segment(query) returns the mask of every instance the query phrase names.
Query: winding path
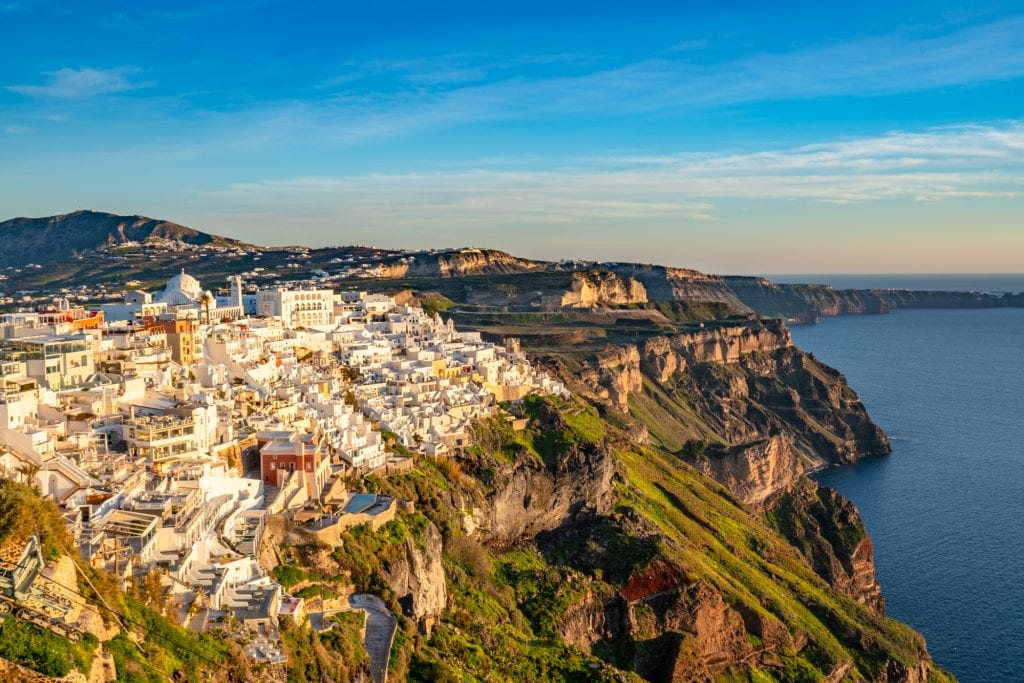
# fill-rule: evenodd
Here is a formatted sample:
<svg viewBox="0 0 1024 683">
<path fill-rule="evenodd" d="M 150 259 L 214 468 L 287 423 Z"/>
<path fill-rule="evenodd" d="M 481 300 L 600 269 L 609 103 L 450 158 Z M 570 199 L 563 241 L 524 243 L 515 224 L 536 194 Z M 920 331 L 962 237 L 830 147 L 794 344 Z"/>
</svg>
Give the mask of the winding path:
<svg viewBox="0 0 1024 683">
<path fill-rule="evenodd" d="M 391 649 L 397 627 L 397 621 L 385 604 L 379 597 L 367 594 L 354 594 L 349 599 L 349 605 L 356 610 L 363 610 L 366 614 L 366 627 L 364 639 L 364 646 L 370 658 L 370 667 L 375 683 L 386 683 L 387 677 L 387 671 Z"/>
</svg>

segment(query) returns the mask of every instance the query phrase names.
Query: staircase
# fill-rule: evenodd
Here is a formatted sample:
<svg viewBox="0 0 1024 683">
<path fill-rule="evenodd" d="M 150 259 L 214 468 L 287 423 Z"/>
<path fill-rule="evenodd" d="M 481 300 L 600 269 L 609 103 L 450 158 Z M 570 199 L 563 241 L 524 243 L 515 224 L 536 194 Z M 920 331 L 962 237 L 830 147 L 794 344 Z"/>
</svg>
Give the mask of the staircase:
<svg viewBox="0 0 1024 683">
<path fill-rule="evenodd" d="M 397 621 L 381 599 L 373 595 L 363 594 L 351 595 L 349 599 L 350 606 L 354 609 L 364 611 L 366 615 L 366 625 L 364 639 L 364 645 L 370 659 L 370 667 L 375 683 L 386 683 L 388 665 L 392 646 L 397 626 Z"/>
<path fill-rule="evenodd" d="M 265 484 L 263 490 L 263 500 L 258 509 L 266 510 L 270 508 L 276 500 L 280 493 L 280 489 L 278 487 Z"/>
</svg>

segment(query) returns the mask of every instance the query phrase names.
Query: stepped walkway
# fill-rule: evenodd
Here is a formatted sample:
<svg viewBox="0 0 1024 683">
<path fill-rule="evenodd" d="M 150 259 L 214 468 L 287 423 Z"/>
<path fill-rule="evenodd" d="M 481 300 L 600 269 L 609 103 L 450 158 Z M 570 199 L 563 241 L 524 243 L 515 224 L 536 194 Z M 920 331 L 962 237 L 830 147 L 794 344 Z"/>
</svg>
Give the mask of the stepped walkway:
<svg viewBox="0 0 1024 683">
<path fill-rule="evenodd" d="M 387 677 L 387 671 L 391 649 L 397 627 L 397 621 L 382 600 L 376 596 L 367 594 L 356 594 L 349 597 L 350 606 L 354 609 L 361 610 L 366 613 L 366 629 L 364 639 L 364 645 L 370 659 L 370 667 L 375 683 L 386 683 Z"/>
</svg>

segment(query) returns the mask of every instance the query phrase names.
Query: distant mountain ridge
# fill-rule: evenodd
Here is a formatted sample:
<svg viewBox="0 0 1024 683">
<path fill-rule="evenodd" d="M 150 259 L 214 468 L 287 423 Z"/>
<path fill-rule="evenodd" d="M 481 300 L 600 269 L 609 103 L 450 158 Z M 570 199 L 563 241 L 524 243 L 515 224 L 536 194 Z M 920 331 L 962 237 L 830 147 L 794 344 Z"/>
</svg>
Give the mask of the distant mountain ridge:
<svg viewBox="0 0 1024 683">
<path fill-rule="evenodd" d="M 218 280 L 232 274 L 253 270 L 253 259 L 260 260 L 259 270 L 289 274 L 338 271 L 340 263 L 357 260 L 364 269 L 351 274 L 363 287 L 450 291 L 452 286 L 474 290 L 461 298 L 490 306 L 523 305 L 558 309 L 573 285 L 605 283 L 573 305 L 618 306 L 628 301 L 673 302 L 724 305 L 739 314 L 755 313 L 809 323 L 823 316 L 882 313 L 901 308 L 976 308 L 1024 306 L 1024 294 L 991 294 L 982 292 L 839 289 L 820 284 L 780 284 L 761 277 L 706 274 L 692 269 L 623 262 L 546 261 L 521 258 L 496 249 L 474 247 L 416 251 L 354 247 L 313 248 L 301 247 L 261 247 L 170 222 L 137 215 L 125 216 L 95 211 L 80 211 L 42 218 L 16 218 L 0 223 L 0 269 L 38 264 L 41 268 L 3 274 L 6 288 L 14 290 L 131 280 L 151 281 L 186 266 L 197 277 Z M 638 299 L 601 294 L 621 289 L 646 293 Z M 115 249 L 135 244 L 143 245 L 142 250 Z M 92 253 L 94 258 L 72 258 Z"/>
<path fill-rule="evenodd" d="M 44 264 L 63 260 L 76 254 L 121 244 L 169 241 L 199 246 L 217 244 L 228 245 L 245 243 L 204 232 L 168 221 L 139 216 L 124 216 L 89 210 L 81 210 L 67 214 L 37 218 L 14 218 L 0 223 L 0 267 L 19 267 L 31 263 Z"/>
</svg>

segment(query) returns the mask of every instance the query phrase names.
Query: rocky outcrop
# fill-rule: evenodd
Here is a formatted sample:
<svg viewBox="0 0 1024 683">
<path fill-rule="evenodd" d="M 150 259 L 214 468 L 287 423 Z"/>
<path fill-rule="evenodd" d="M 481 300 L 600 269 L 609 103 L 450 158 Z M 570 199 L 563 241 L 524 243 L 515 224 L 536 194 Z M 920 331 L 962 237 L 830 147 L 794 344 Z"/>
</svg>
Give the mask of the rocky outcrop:
<svg viewBox="0 0 1024 683">
<path fill-rule="evenodd" d="M 626 601 L 616 592 L 606 585 L 597 583 L 602 589 L 592 588 L 579 600 L 569 607 L 559 620 L 557 626 L 558 633 L 568 643 L 578 648 L 583 652 L 590 653 L 594 644 L 601 641 L 609 641 L 619 638 L 627 631 L 629 611 Z"/>
<path fill-rule="evenodd" d="M 643 285 L 634 278 L 621 276 L 605 271 L 583 271 L 573 273 L 570 289 L 563 294 L 560 303 L 561 307 L 587 308 L 603 305 L 617 305 L 643 303 L 647 301 L 647 294 Z"/>
<path fill-rule="evenodd" d="M 415 538 L 408 536 L 404 539 L 404 550 L 397 558 L 386 563 L 384 573 L 388 584 L 394 592 L 405 615 L 419 621 L 440 615 L 447 603 L 447 587 L 442 560 L 442 538 L 436 526 L 431 522 L 427 522 L 422 532 Z"/>
<path fill-rule="evenodd" d="M 659 559 L 632 575 L 620 591 L 628 606 L 627 633 L 634 641 L 649 642 L 651 646 L 634 649 L 631 667 L 647 680 L 680 682 L 687 681 L 713 681 L 738 664 L 756 655 L 750 636 L 756 637 L 764 649 L 793 649 L 796 645 L 790 633 L 782 624 L 735 603 L 727 603 L 719 589 L 703 580 L 693 578 L 671 561 Z"/>
<path fill-rule="evenodd" d="M 684 457 L 686 461 L 707 476 L 722 484 L 741 500 L 752 507 L 761 507 L 777 494 L 790 488 L 806 470 L 804 463 L 795 451 L 790 436 L 776 435 L 753 443 L 718 449 L 709 449 Z"/>
<path fill-rule="evenodd" d="M 486 525 L 486 537 L 494 542 L 510 541 L 555 528 L 575 519 L 608 512 L 613 502 L 611 482 L 614 474 L 614 465 L 610 454 L 602 449 L 575 445 L 558 462 L 548 466 L 534 459 L 524 459 L 498 473 L 490 502 L 489 519 Z"/>
<path fill-rule="evenodd" d="M 726 364 L 739 362 L 743 355 L 756 352 L 769 352 L 791 346 L 792 340 L 789 330 L 781 320 L 753 320 L 701 323 L 692 331 L 653 337 L 643 342 L 642 357 L 643 368 L 658 381 L 666 381 L 673 373 L 685 370 L 687 362 L 721 363 Z"/>
<path fill-rule="evenodd" d="M 858 601 L 879 615 L 883 613 L 884 602 L 879 585 L 876 581 L 872 541 L 867 535 L 858 510 L 854 504 L 833 490 L 805 478 L 777 501 L 767 514 L 769 521 L 794 545 L 801 550 L 814 570 L 834 588 Z"/>
<path fill-rule="evenodd" d="M 696 582 L 676 592 L 650 598 L 643 604 L 654 612 L 653 631 L 661 634 L 656 640 L 657 646 L 637 655 L 634 663 L 635 669 L 643 678 L 680 683 L 694 681 L 713 681 L 735 662 L 742 661 L 750 654 L 752 647 L 747 640 L 742 616 L 725 602 L 719 592 L 702 582 Z"/>
<path fill-rule="evenodd" d="M 751 309 L 743 303 L 721 277 L 707 274 L 692 269 L 676 268 L 648 264 L 617 263 L 600 266 L 620 275 L 636 279 L 644 286 L 651 301 L 671 301 L 718 302 L 728 304 L 733 310 L 748 313 Z"/>
<path fill-rule="evenodd" d="M 488 543 L 501 545 L 610 512 L 614 502 L 613 479 L 615 475 L 614 456 L 604 445 L 590 443 L 572 443 L 554 457 L 545 460 L 523 453 L 512 462 L 496 462 L 486 502 L 481 508 L 481 519 L 473 521 L 477 532 Z M 558 412 L 549 409 L 541 418 L 539 429 L 552 432 L 566 429 Z"/>
<path fill-rule="evenodd" d="M 633 344 L 623 346 L 609 346 L 594 355 L 593 362 L 584 369 L 579 378 L 583 384 L 591 388 L 596 398 L 606 401 L 621 411 L 628 412 L 628 399 L 631 394 L 641 390 L 643 385 L 643 376 L 639 351 Z"/>
<path fill-rule="evenodd" d="M 474 275 L 521 273 L 556 269 L 556 264 L 520 258 L 498 250 L 488 249 L 466 248 L 462 249 L 406 256 L 380 264 L 379 269 L 381 277 L 426 277 L 449 278 Z"/>
<path fill-rule="evenodd" d="M 828 285 L 810 284 L 781 284 L 759 277 L 726 276 L 723 281 L 747 307 L 763 315 L 784 317 L 803 323 L 814 323 L 822 316 L 881 314 L 900 308 L 980 308 L 1024 306 L 1024 294 L 1011 294 L 978 292 L 850 289 L 835 289 Z"/>
</svg>

